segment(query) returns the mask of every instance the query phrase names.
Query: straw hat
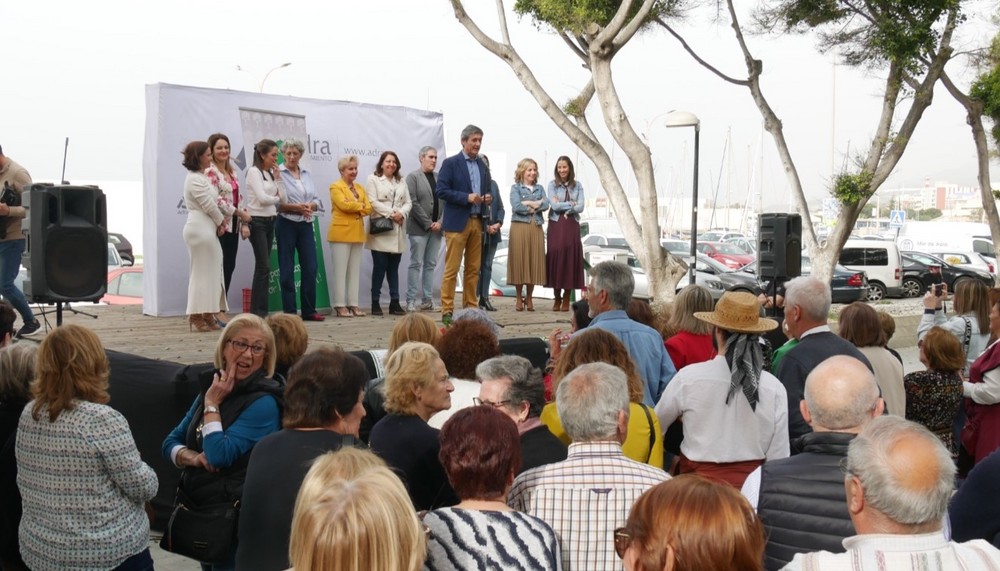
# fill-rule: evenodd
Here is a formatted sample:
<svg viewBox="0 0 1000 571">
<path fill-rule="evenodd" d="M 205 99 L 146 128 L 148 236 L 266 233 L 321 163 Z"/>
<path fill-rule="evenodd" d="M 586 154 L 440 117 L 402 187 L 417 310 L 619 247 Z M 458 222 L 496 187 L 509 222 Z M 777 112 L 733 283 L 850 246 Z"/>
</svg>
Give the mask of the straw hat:
<svg viewBox="0 0 1000 571">
<path fill-rule="evenodd" d="M 760 307 L 757 296 L 747 292 L 726 292 L 716 304 L 715 312 L 697 312 L 693 314 L 697 319 L 714 325 L 725 330 L 738 333 L 761 333 L 775 329 L 778 325 L 777 321 L 760 317 Z"/>
</svg>

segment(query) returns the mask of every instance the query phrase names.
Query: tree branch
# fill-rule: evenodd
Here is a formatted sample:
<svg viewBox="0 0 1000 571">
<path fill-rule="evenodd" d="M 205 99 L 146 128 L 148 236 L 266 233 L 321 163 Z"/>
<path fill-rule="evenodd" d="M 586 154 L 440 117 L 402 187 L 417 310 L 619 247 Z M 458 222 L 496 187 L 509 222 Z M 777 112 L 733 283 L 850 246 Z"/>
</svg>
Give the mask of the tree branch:
<svg viewBox="0 0 1000 571">
<path fill-rule="evenodd" d="M 504 44 L 509 46 L 511 45 L 504 7 L 503 4 L 503 0 L 496 0 L 496 4 L 498 15 L 498 19 Z"/>
<path fill-rule="evenodd" d="M 678 40 L 686 52 L 697 62 L 709 71 L 723 80 L 736 85 L 748 86 L 749 82 L 746 80 L 738 79 L 725 74 L 699 56 L 684 38 L 669 25 L 660 18 L 656 18 L 655 22 L 668 31 L 674 38 Z"/>
<path fill-rule="evenodd" d="M 589 60 L 586 52 L 570 38 L 568 34 L 564 31 L 559 31 L 558 33 L 560 37 L 566 44 L 572 52 L 583 60 L 585 66 L 589 65 Z"/>
</svg>

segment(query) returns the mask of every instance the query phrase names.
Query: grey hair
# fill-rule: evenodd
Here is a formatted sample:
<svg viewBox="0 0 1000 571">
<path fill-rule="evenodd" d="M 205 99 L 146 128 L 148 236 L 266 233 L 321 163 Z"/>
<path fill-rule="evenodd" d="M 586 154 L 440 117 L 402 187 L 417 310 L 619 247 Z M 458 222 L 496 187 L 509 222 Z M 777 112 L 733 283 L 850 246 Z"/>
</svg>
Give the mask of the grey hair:
<svg viewBox="0 0 1000 571">
<path fill-rule="evenodd" d="M 603 289 L 608 293 L 610 303 L 615 309 L 626 310 L 633 294 L 635 285 L 634 277 L 631 269 L 624 263 L 608 260 L 591 267 L 590 276 L 593 280 L 595 293 Z"/>
<path fill-rule="evenodd" d="M 435 152 L 438 150 L 432 146 L 423 146 L 418 153 L 418 159 L 423 160 L 428 153 L 433 151 Z"/>
<path fill-rule="evenodd" d="M 827 322 L 832 300 L 832 294 L 830 286 L 811 276 L 800 276 L 785 283 L 785 307 L 790 308 L 794 305 L 799 305 L 806 316 L 814 321 Z"/>
<path fill-rule="evenodd" d="M 529 360 L 523 357 L 514 355 L 506 355 L 488 359 L 479 364 L 476 369 L 476 376 L 479 381 L 498 379 L 510 379 L 510 384 L 502 400 L 511 401 L 507 406 L 513 410 L 519 408 L 522 402 L 528 403 L 529 407 L 528 418 L 539 417 L 545 404 L 544 395 L 544 385 L 541 372 L 538 368 L 534 367 Z"/>
<path fill-rule="evenodd" d="M 483 310 L 478 308 L 463 308 L 454 312 L 453 319 L 453 324 L 462 321 L 476 321 L 482 323 L 487 326 L 495 338 L 499 338 L 500 329 L 496 321 Z"/>
<path fill-rule="evenodd" d="M 953 485 L 956 469 L 950 454 L 938 437 L 921 425 L 894 415 L 886 415 L 869 421 L 849 445 L 846 466 L 846 479 L 855 476 L 860 480 L 866 502 L 893 521 L 901 525 L 916 526 L 940 523 L 944 515 L 953 490 Z M 921 438 L 927 446 L 932 446 L 937 459 L 937 480 L 931 489 L 913 489 L 902 484 L 899 480 L 902 473 L 898 466 L 894 465 L 890 456 L 892 450 L 901 439 L 908 436 Z"/>
<path fill-rule="evenodd" d="M 0 402 L 5 402 L 16 405 L 26 404 L 31 398 L 30 384 L 35 376 L 38 345 L 25 343 L 18 343 L 0 348 Z"/>
<path fill-rule="evenodd" d="M 629 398 L 626 374 L 621 369 L 606 363 L 588 363 L 578 367 L 561 380 L 556 391 L 556 400 L 558 415 L 567 434 L 573 442 L 612 440 L 617 437 L 618 421 L 618 414 L 624 411 L 627 419 L 629 414 Z"/>
<path fill-rule="evenodd" d="M 305 154 L 305 147 L 304 143 L 300 140 L 296 138 L 290 138 L 283 141 L 281 147 L 281 151 L 283 155 L 289 148 L 294 148 L 298 150 L 301 154 Z"/>
<path fill-rule="evenodd" d="M 804 398 L 814 424 L 829 430 L 843 430 L 859 427 L 871 419 L 873 411 L 879 397 L 879 389 L 873 373 L 858 359 L 843 354 L 825 359 L 807 376 L 804 388 Z"/>
<path fill-rule="evenodd" d="M 472 124 L 468 124 L 461 132 L 461 141 L 465 141 L 474 135 L 482 135 L 484 134 L 482 129 Z"/>
</svg>

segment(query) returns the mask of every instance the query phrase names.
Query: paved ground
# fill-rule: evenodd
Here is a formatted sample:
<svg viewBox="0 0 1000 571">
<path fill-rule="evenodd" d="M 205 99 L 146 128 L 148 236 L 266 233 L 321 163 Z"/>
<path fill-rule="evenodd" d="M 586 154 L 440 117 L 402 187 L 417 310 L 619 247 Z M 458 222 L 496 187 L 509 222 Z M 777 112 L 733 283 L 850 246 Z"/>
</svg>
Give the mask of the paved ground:
<svg viewBox="0 0 1000 571">
<path fill-rule="evenodd" d="M 107 348 L 153 358 L 185 363 L 210 361 L 219 334 L 190 332 L 185 317 L 155 317 L 142 315 L 140 306 L 110 306 L 76 305 L 78 309 L 91 313 L 98 318 L 66 312 L 64 323 L 77 323 L 95 329 Z M 385 347 L 395 318 L 388 316 L 345 319 L 329 318 L 323 323 L 306 323 L 310 335 L 310 348 L 334 345 L 350 350 Z M 546 337 L 554 327 L 569 328 L 569 313 L 552 313 L 550 302 L 539 301 L 534 312 L 514 312 L 512 299 L 497 298 L 493 300 L 499 311 L 493 314 L 502 327 L 501 338 L 533 336 Z M 891 344 L 903 355 L 905 372 L 922 369 L 914 342 L 917 316 L 897 317 L 897 333 Z M 158 535 L 150 545 L 157 569 L 164 571 L 199 570 L 199 565 L 186 558 L 167 553 L 158 548 Z M 55 315 L 50 315 L 49 325 L 55 327 Z M 31 338 L 41 341 L 45 331 Z M 437 321 L 440 317 L 439 313 L 429 313 Z"/>
</svg>

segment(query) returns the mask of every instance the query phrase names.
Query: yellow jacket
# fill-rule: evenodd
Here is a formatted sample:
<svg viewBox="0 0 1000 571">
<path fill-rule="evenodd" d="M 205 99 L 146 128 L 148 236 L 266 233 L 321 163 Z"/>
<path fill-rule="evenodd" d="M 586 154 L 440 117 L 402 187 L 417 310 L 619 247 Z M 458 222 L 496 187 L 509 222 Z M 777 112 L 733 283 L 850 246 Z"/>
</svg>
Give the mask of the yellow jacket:
<svg viewBox="0 0 1000 571">
<path fill-rule="evenodd" d="M 372 208 L 362 185 L 357 182 L 354 183 L 354 187 L 358 194 L 357 200 L 345 181 L 341 179 L 330 185 L 331 209 L 331 220 L 328 231 L 327 240 L 331 242 L 364 243 L 366 238 L 366 232 L 364 222 L 364 217 L 372 212 Z"/>
<path fill-rule="evenodd" d="M 663 469 L 663 433 L 654 410 L 650 407 L 636 403 L 630 403 L 630 409 L 626 440 L 622 446 L 624 455 L 629 458 L 659 468 Z M 568 445 L 571 441 L 563 428 L 557 411 L 556 404 L 553 402 L 546 405 L 541 412 L 540 419 L 556 437 Z M 650 451 L 651 429 L 653 434 L 653 445 Z"/>
</svg>

